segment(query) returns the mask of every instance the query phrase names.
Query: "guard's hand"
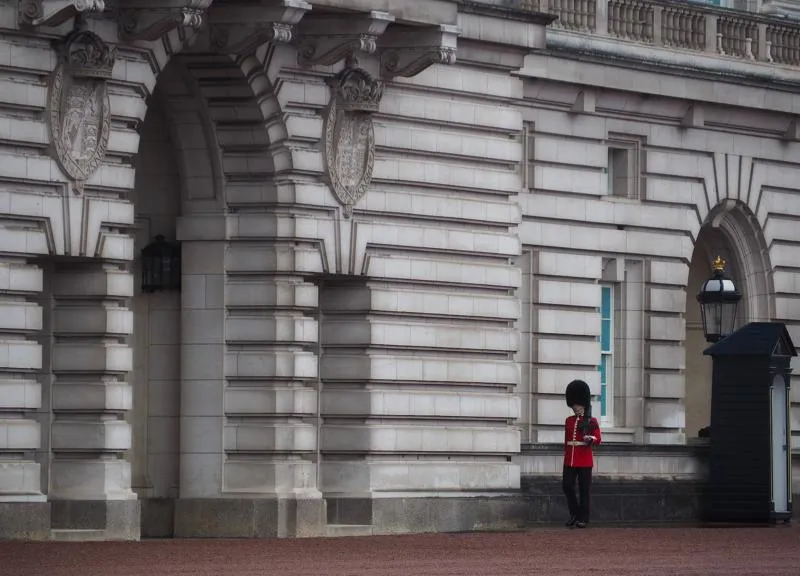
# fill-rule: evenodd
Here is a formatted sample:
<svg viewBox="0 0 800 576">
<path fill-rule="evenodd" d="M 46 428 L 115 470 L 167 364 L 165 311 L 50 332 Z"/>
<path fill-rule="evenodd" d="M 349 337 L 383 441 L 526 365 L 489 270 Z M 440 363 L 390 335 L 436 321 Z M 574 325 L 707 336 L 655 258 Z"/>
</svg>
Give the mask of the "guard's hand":
<svg viewBox="0 0 800 576">
<path fill-rule="evenodd" d="M 595 437 L 591 435 L 587 435 L 589 436 L 584 436 L 583 441 L 588 445 L 593 443 L 596 441 L 596 437 Z"/>
</svg>

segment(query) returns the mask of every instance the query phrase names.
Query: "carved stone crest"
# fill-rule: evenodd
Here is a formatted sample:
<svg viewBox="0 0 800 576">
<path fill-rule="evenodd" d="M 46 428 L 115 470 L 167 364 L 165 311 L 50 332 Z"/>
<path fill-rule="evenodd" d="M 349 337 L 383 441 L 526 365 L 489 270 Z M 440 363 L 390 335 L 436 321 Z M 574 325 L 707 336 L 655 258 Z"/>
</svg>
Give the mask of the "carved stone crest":
<svg viewBox="0 0 800 576">
<path fill-rule="evenodd" d="M 51 79 L 48 106 L 48 121 L 51 139 L 57 162 L 66 175 L 72 180 L 75 193 L 82 193 L 84 182 L 92 176 L 99 166 L 106 152 L 110 130 L 110 113 L 107 81 L 111 76 L 115 58 L 115 49 L 108 46 L 95 34 L 87 30 L 77 30 L 66 38 L 57 66 Z"/>
<path fill-rule="evenodd" d="M 325 123 L 324 143 L 325 147 L 325 167 L 333 192 L 344 207 L 345 218 L 351 217 L 353 207 L 365 194 L 371 181 L 374 164 L 374 131 L 372 114 L 378 110 L 383 92 L 383 84 L 357 65 L 353 59 L 349 59 L 346 66 L 331 82 L 332 95 Z"/>
</svg>

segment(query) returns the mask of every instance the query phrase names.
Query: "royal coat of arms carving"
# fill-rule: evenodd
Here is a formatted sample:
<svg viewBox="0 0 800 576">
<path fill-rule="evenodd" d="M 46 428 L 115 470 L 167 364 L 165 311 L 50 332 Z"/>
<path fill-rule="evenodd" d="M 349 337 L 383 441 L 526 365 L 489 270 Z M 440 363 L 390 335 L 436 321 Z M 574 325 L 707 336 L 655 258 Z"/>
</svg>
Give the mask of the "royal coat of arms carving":
<svg viewBox="0 0 800 576">
<path fill-rule="evenodd" d="M 374 166 L 374 131 L 372 114 L 378 110 L 383 92 L 383 84 L 350 60 L 347 65 L 331 82 L 332 95 L 326 118 L 324 139 L 326 172 L 333 191 L 339 201 L 343 205 L 345 218 L 351 216 L 353 207 L 365 194 L 370 184 Z"/>
<path fill-rule="evenodd" d="M 48 121 L 52 145 L 58 164 L 72 182 L 74 193 L 81 193 L 85 183 L 96 171 L 106 153 L 110 129 L 110 111 L 107 81 L 111 76 L 115 58 L 115 49 L 108 46 L 95 34 L 87 30 L 77 30 L 67 37 L 51 80 L 48 105 Z"/>
</svg>

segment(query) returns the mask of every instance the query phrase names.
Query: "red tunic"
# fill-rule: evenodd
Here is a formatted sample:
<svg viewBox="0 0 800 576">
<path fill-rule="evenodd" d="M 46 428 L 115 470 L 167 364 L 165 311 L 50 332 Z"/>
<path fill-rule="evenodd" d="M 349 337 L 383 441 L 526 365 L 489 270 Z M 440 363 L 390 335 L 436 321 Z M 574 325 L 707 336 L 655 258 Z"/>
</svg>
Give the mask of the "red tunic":
<svg viewBox="0 0 800 576">
<path fill-rule="evenodd" d="M 599 425 L 596 419 L 592 417 L 591 422 L 594 428 L 592 435 L 596 439 L 592 445 L 583 444 L 584 434 L 578 425 L 583 421 L 583 418 L 572 415 L 567 418 L 565 424 L 565 448 L 564 465 L 572 467 L 593 467 L 593 446 L 601 443 L 601 435 Z"/>
</svg>

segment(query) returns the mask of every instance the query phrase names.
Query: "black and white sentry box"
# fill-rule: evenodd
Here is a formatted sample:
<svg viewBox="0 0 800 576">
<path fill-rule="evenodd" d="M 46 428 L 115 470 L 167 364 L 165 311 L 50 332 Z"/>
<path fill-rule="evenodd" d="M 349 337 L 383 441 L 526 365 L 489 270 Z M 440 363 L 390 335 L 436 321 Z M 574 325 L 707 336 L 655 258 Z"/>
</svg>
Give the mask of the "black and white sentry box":
<svg viewBox="0 0 800 576">
<path fill-rule="evenodd" d="M 711 408 L 711 440 L 706 514 L 709 521 L 728 522 L 766 522 L 789 521 L 792 513 L 791 490 L 790 386 L 791 360 L 798 353 L 783 323 L 757 322 L 748 324 L 706 349 L 703 353 L 713 358 L 713 374 Z"/>
</svg>

